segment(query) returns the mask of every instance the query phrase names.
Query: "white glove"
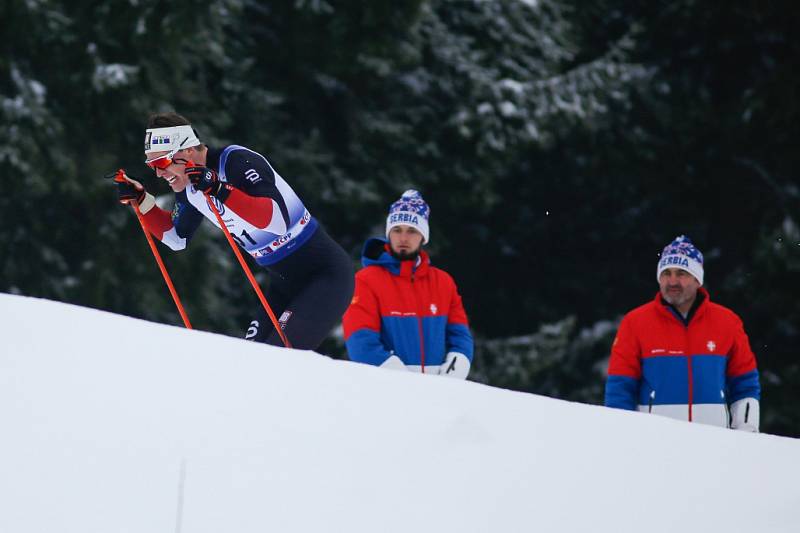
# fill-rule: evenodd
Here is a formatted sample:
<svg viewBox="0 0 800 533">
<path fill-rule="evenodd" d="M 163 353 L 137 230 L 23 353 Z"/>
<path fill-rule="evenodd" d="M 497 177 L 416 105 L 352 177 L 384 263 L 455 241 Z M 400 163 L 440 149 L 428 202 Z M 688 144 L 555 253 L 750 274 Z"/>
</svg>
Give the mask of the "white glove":
<svg viewBox="0 0 800 533">
<path fill-rule="evenodd" d="M 380 367 L 389 369 L 394 370 L 407 370 L 407 367 L 397 355 L 392 354 L 389 358 L 380 365 Z"/>
<path fill-rule="evenodd" d="M 731 418 L 731 429 L 754 432 L 759 432 L 759 424 L 760 416 L 759 401 L 754 398 L 743 398 L 733 403 L 730 408 Z"/>
<path fill-rule="evenodd" d="M 471 364 L 468 358 L 463 354 L 456 352 L 449 352 L 446 356 L 445 362 L 441 365 L 439 375 L 462 379 L 466 379 L 470 369 Z"/>
</svg>

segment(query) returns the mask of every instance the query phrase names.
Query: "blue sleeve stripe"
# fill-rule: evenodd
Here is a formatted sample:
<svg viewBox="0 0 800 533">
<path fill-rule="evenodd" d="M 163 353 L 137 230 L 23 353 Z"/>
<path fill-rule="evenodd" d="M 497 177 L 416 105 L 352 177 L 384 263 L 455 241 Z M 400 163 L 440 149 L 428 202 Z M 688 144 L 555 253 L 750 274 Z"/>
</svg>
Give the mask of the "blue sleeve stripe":
<svg viewBox="0 0 800 533">
<path fill-rule="evenodd" d="M 743 398 L 754 398 L 760 401 L 760 391 L 759 374 L 757 370 L 756 370 L 734 377 L 727 379 L 728 396 L 728 401 L 732 403 Z"/>
<path fill-rule="evenodd" d="M 389 354 L 381 342 L 379 334 L 369 329 L 359 329 L 352 334 L 346 342 L 346 346 L 349 356 L 352 361 L 375 365 L 380 365 L 388 359 Z"/>
<path fill-rule="evenodd" d="M 605 405 L 609 407 L 631 410 L 635 410 L 639 386 L 639 380 L 626 376 L 609 375 L 607 380 L 605 390 Z"/>
</svg>

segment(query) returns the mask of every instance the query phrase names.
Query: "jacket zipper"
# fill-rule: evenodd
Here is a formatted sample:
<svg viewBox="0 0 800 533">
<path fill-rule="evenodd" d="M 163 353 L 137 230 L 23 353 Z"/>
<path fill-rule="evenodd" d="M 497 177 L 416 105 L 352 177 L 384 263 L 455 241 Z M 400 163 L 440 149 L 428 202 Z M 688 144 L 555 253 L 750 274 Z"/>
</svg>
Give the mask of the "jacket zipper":
<svg viewBox="0 0 800 533">
<path fill-rule="evenodd" d="M 425 374 L 425 360 L 424 337 L 423 332 L 422 317 L 420 313 L 420 308 L 418 298 L 416 292 L 413 287 L 415 279 L 415 274 L 412 272 L 411 276 L 412 292 L 414 295 L 418 325 L 420 341 L 420 351 L 421 373 Z"/>
<path fill-rule="evenodd" d="M 693 415 L 693 383 L 692 360 L 691 355 L 687 353 L 688 371 L 688 421 L 692 423 Z"/>
<path fill-rule="evenodd" d="M 688 421 L 692 423 L 693 417 L 693 380 L 692 359 L 691 352 L 686 354 L 687 359 L 688 375 Z M 689 342 L 688 323 L 685 327 L 685 341 L 684 345 L 687 352 L 691 351 Z"/>
</svg>

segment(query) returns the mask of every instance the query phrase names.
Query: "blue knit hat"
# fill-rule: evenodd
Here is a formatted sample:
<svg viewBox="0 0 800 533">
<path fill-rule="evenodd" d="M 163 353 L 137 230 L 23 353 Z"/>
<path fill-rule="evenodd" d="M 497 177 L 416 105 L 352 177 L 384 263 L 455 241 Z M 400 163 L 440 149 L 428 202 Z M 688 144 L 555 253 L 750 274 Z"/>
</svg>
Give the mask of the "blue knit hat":
<svg viewBox="0 0 800 533">
<path fill-rule="evenodd" d="M 701 285 L 704 283 L 703 254 L 697 249 L 688 237 L 681 235 L 663 249 L 658 265 L 657 272 L 657 281 L 662 271 L 669 268 L 678 268 L 688 272 L 694 276 Z"/>
<path fill-rule="evenodd" d="M 430 212 L 430 208 L 418 191 L 411 189 L 404 192 L 399 200 L 395 201 L 390 208 L 386 223 L 386 237 L 388 240 L 390 231 L 394 227 L 400 225 L 407 225 L 415 228 L 423 235 L 423 243 L 427 245 L 429 238 L 429 226 L 428 221 Z"/>
</svg>

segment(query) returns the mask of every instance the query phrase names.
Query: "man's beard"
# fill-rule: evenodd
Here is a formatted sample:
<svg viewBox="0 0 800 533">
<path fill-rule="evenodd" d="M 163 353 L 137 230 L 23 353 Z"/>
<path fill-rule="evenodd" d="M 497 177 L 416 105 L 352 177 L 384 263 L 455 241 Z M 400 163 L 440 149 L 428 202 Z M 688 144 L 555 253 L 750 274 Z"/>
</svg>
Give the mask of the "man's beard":
<svg viewBox="0 0 800 533">
<path fill-rule="evenodd" d="M 393 250 L 391 250 L 391 255 L 396 259 L 401 261 L 410 260 L 416 260 L 420 253 L 419 247 L 417 250 L 411 251 L 404 251 L 396 252 Z"/>
<path fill-rule="evenodd" d="M 675 294 L 670 294 L 667 290 L 666 296 L 662 291 L 662 296 L 665 301 L 670 304 L 674 307 L 679 307 L 692 299 L 692 295 L 689 290 L 683 289 L 679 293 Z"/>
</svg>

